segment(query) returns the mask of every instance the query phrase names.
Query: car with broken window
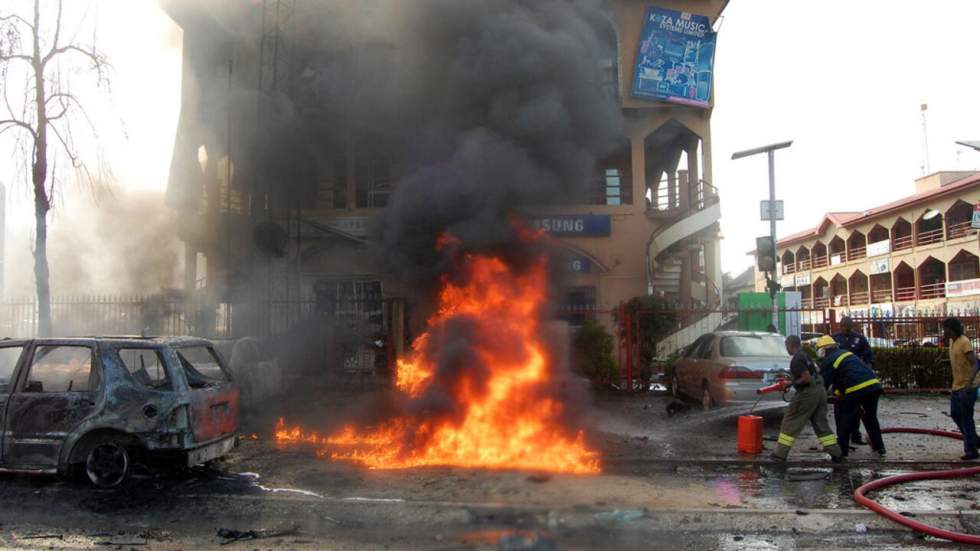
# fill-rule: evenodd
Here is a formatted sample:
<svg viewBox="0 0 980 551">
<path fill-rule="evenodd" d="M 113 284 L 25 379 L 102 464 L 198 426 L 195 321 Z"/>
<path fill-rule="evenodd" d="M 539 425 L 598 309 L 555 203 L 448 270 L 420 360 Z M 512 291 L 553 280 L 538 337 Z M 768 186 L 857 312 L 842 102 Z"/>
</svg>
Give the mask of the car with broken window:
<svg viewBox="0 0 980 551">
<path fill-rule="evenodd" d="M 148 338 L 136 337 L 99 337 L 95 338 L 63 338 L 7 339 L 0 341 L 0 471 L 82 474 L 94 485 L 105 488 L 118 486 L 127 478 L 136 460 L 157 459 L 193 466 L 225 456 L 235 446 L 239 419 L 239 390 L 231 380 L 230 371 L 209 340 L 189 337 Z"/>
<path fill-rule="evenodd" d="M 785 348 L 783 337 L 777 334 L 745 331 L 718 331 L 702 335 L 684 350 L 683 354 L 672 366 L 671 385 L 675 397 L 685 396 L 700 400 L 705 410 L 716 406 L 763 401 L 782 401 L 782 396 L 776 393 L 759 396 L 755 391 L 784 378 L 790 378 L 789 366 L 790 357 Z"/>
</svg>

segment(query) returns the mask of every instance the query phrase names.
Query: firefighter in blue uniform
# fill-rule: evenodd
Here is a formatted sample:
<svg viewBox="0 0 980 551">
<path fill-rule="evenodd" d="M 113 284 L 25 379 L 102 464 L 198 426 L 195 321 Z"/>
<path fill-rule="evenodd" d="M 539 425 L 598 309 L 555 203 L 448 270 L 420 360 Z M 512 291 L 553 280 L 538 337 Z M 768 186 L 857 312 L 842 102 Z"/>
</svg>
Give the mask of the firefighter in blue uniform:
<svg viewBox="0 0 980 551">
<path fill-rule="evenodd" d="M 841 320 L 840 325 L 841 331 L 833 334 L 833 338 L 841 349 L 851 352 L 861 360 L 865 365 L 873 370 L 874 358 L 874 353 L 867 339 L 864 335 L 854 330 L 854 323 L 851 317 L 845 315 Z M 857 428 L 852 434 L 852 439 L 850 443 L 854 445 L 865 445 L 866 443 L 862 438 L 859 424 Z M 839 405 L 835 404 L 834 409 L 835 422 L 839 425 L 841 421 L 839 420 L 840 410 Z"/>
<path fill-rule="evenodd" d="M 850 442 L 853 432 L 859 430 L 859 423 L 863 422 L 868 431 L 871 445 L 880 456 L 885 457 L 885 448 L 877 415 L 878 402 L 882 391 L 881 383 L 873 371 L 869 368 L 852 352 L 842 349 L 831 336 L 825 335 L 818 339 L 816 344 L 821 361 L 821 375 L 824 383 L 828 390 L 833 387 L 840 397 L 840 412 L 837 429 L 839 442 Z M 848 455 L 848 446 L 841 446 L 844 457 Z"/>
</svg>

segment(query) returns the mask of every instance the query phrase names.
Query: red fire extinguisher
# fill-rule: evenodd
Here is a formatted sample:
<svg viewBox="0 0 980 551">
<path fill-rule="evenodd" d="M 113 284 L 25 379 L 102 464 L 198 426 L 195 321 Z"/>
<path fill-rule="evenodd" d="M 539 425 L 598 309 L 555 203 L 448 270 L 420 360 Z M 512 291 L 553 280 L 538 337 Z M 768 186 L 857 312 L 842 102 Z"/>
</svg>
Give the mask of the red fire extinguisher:
<svg viewBox="0 0 980 551">
<path fill-rule="evenodd" d="M 757 394 L 761 395 L 770 393 L 775 392 L 784 392 L 792 385 L 791 381 L 786 379 L 782 379 L 773 384 L 760 388 L 756 390 Z"/>
</svg>

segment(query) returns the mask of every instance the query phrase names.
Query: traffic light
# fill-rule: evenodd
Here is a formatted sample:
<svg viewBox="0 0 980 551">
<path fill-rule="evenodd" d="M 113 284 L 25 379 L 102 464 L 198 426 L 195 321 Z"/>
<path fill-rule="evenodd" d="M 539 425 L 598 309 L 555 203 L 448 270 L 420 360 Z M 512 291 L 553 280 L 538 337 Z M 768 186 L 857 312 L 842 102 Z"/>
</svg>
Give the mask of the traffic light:
<svg viewBox="0 0 980 551">
<path fill-rule="evenodd" d="M 757 267 L 760 272 L 776 272 L 775 260 L 773 257 L 773 241 L 771 236 L 765 236 L 756 238 L 757 247 L 756 249 Z"/>
<path fill-rule="evenodd" d="M 767 279 L 767 290 L 771 295 L 778 294 L 782 287 L 780 283 L 774 279 Z"/>
</svg>

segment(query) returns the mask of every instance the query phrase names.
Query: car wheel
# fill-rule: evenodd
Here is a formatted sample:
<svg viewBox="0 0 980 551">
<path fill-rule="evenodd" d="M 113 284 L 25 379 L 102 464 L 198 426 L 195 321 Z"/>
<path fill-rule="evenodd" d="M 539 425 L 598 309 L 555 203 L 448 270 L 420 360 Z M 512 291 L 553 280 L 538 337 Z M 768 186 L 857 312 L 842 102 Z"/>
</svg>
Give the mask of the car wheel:
<svg viewBox="0 0 980 551">
<path fill-rule="evenodd" d="M 710 392 L 710 388 L 706 380 L 702 386 L 702 395 L 701 399 L 702 407 L 704 411 L 708 411 L 712 409 L 715 404 Z"/>
<path fill-rule="evenodd" d="M 89 481 L 95 486 L 101 488 L 113 488 L 121 484 L 129 474 L 131 463 L 129 454 L 125 447 L 112 441 L 101 443 L 93 447 L 86 456 L 85 473 Z"/>
<path fill-rule="evenodd" d="M 681 396 L 679 379 L 677 374 L 675 370 L 672 376 L 671 383 L 671 393 L 674 398 L 680 398 Z"/>
</svg>

